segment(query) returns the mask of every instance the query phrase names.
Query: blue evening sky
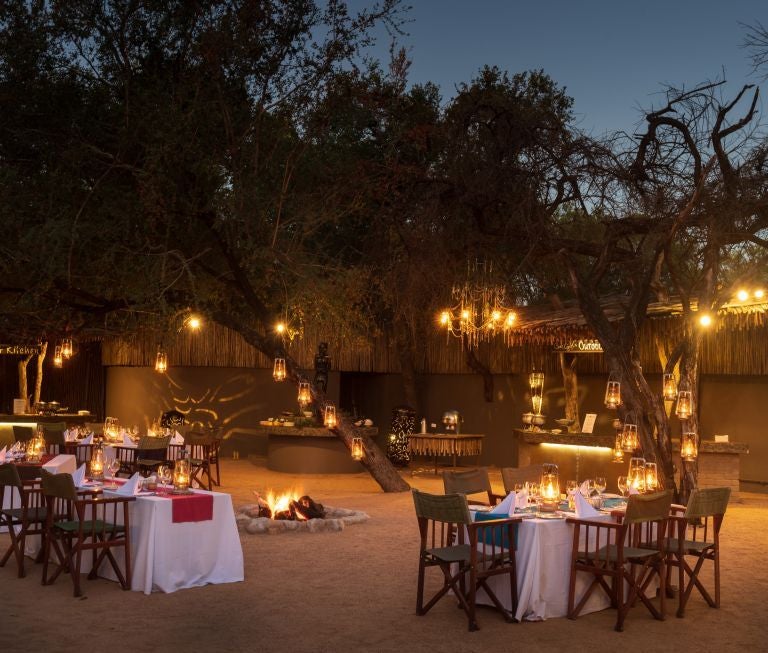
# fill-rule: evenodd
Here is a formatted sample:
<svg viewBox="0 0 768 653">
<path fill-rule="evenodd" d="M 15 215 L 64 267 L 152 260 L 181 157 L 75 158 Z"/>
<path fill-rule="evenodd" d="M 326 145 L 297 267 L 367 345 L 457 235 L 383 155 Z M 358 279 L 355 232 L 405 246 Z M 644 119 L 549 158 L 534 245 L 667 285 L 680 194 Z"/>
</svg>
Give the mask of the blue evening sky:
<svg viewBox="0 0 768 653">
<path fill-rule="evenodd" d="M 764 0 L 666 0 L 629 1 L 621 0 L 545 0 L 520 2 L 508 0 L 404 0 L 412 6 L 406 35 L 400 40 L 412 60 L 410 83 L 435 82 L 440 88 L 444 103 L 452 97 L 458 83 L 470 81 L 484 64 L 497 65 L 511 73 L 541 68 L 575 99 L 574 111 L 580 127 L 597 135 L 609 130 L 633 130 L 641 116 L 640 109 L 661 104 L 663 84 L 690 87 L 705 80 L 727 78 L 729 99 L 743 84 L 760 82 L 760 78 L 752 74 L 747 52 L 742 46 L 746 33 L 740 23 L 768 25 L 768 3 Z M 378 57 L 387 60 L 388 38 L 384 32 L 375 50 Z M 351 9 L 371 4 L 365 0 L 349 0 Z"/>
</svg>

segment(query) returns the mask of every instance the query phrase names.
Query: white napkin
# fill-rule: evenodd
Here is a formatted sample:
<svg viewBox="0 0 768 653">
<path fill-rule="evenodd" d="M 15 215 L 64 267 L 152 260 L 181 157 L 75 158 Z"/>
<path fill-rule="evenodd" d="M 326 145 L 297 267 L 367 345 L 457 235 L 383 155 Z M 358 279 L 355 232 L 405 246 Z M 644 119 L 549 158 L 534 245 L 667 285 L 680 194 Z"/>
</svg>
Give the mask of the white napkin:
<svg viewBox="0 0 768 653">
<path fill-rule="evenodd" d="M 91 433 L 82 440 L 81 444 L 89 445 L 94 443 L 93 442 L 94 435 Z"/>
<path fill-rule="evenodd" d="M 175 445 L 183 445 L 184 443 L 184 438 L 177 432 L 175 432 L 170 441 L 170 444 Z"/>
<path fill-rule="evenodd" d="M 123 445 L 126 446 L 134 446 L 134 442 L 133 441 L 127 433 L 123 433 Z"/>
<path fill-rule="evenodd" d="M 580 492 L 575 493 L 575 510 L 577 518 L 586 519 L 598 516 L 601 513 L 597 510 L 584 498 Z"/>
<path fill-rule="evenodd" d="M 138 494 L 140 490 L 140 483 L 141 479 L 140 475 L 137 471 L 129 480 L 114 492 L 117 494 L 127 496 L 133 496 Z"/>
<path fill-rule="evenodd" d="M 86 465 L 84 462 L 72 475 L 73 480 L 75 487 L 82 487 L 85 481 L 86 469 Z"/>
<path fill-rule="evenodd" d="M 503 516 L 510 516 L 514 514 L 516 503 L 516 493 L 513 491 L 508 494 L 500 503 L 492 508 L 489 512 L 492 514 Z"/>
<path fill-rule="evenodd" d="M 521 492 L 516 494 L 515 507 L 519 509 L 523 509 L 527 508 L 528 504 L 528 494 L 527 490 L 522 490 Z"/>
<path fill-rule="evenodd" d="M 5 445 L 0 451 L 0 463 L 4 463 L 5 461 L 6 455 L 6 451 L 7 447 Z"/>
</svg>

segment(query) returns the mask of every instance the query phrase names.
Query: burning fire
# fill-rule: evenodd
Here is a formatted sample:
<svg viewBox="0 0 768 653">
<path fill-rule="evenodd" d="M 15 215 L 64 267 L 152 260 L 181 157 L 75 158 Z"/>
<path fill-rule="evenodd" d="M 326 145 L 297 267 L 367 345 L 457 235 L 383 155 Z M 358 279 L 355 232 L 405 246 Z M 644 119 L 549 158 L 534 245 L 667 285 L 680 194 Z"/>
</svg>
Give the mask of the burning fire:
<svg viewBox="0 0 768 653">
<path fill-rule="evenodd" d="M 270 512 L 270 516 L 274 519 L 279 513 L 290 512 L 292 502 L 298 502 L 303 494 L 302 490 L 294 489 L 278 494 L 271 489 L 264 496 L 260 496 L 260 500 L 265 503 Z M 295 510 L 295 517 L 298 521 L 307 519 L 299 512 Z"/>
</svg>

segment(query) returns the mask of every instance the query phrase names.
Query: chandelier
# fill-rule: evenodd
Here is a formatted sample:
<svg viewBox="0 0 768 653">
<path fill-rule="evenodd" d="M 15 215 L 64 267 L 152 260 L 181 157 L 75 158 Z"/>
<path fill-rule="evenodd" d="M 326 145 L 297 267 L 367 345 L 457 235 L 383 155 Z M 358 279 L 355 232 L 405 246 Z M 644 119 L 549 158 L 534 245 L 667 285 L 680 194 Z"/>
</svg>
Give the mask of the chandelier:
<svg viewBox="0 0 768 653">
<path fill-rule="evenodd" d="M 510 336 L 517 317 L 515 311 L 506 306 L 505 286 L 489 283 L 492 267 L 487 262 L 468 264 L 467 280 L 462 284 L 453 287 L 451 295 L 452 307 L 442 310 L 439 315 L 439 325 L 447 334 L 461 339 L 471 348 L 478 346 L 481 341 L 490 341 L 500 334 L 503 335 L 505 344 L 510 345 Z"/>
</svg>

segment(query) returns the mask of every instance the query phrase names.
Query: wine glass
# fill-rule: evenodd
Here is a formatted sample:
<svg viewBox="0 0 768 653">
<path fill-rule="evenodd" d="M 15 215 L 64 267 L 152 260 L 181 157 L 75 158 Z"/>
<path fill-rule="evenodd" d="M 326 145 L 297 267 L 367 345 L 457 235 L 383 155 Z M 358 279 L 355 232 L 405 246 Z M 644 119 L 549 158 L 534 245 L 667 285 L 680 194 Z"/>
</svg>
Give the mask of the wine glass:
<svg viewBox="0 0 768 653">
<path fill-rule="evenodd" d="M 566 483 L 566 492 L 568 499 L 568 505 L 571 510 L 575 509 L 575 496 L 579 489 L 579 483 L 575 480 L 568 480 Z"/>
<path fill-rule="evenodd" d="M 603 493 L 607 486 L 606 477 L 597 476 L 594 480 L 594 485 L 599 494 Z"/>
<path fill-rule="evenodd" d="M 160 465 L 157 469 L 157 476 L 162 485 L 166 486 L 170 485 L 172 477 L 172 471 L 169 465 Z"/>
<path fill-rule="evenodd" d="M 628 492 L 627 476 L 618 476 L 618 488 L 622 496 L 626 496 L 627 490 Z"/>
<path fill-rule="evenodd" d="M 104 489 L 117 489 L 118 486 L 115 480 L 117 472 L 120 470 L 121 464 L 118 458 L 112 458 L 105 466 L 105 472 L 109 472 L 112 478 L 112 483 L 108 486 Z"/>
</svg>

